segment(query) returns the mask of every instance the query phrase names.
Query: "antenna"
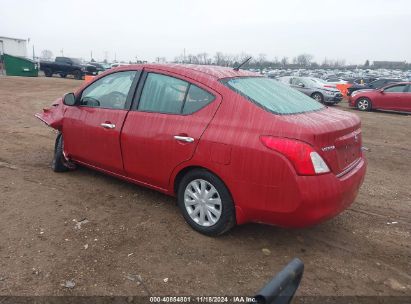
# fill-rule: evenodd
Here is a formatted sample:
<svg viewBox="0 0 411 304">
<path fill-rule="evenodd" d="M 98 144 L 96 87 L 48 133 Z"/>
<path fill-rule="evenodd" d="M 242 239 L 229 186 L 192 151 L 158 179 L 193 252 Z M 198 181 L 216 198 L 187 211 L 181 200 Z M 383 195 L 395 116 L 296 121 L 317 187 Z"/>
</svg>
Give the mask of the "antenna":
<svg viewBox="0 0 411 304">
<path fill-rule="evenodd" d="M 237 66 L 238 67 L 233 68 L 233 70 L 238 71 L 239 71 L 239 69 L 249 61 L 252 57 L 251 56 L 249 57 L 243 62 Z"/>
</svg>

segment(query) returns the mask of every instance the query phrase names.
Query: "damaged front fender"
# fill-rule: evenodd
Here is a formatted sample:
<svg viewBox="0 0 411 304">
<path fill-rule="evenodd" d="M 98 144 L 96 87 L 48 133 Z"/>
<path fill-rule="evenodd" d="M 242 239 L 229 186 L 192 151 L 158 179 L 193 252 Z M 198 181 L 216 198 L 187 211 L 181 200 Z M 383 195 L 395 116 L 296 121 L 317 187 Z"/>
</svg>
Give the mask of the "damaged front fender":
<svg viewBox="0 0 411 304">
<path fill-rule="evenodd" d="M 63 120 L 65 107 L 62 101 L 62 98 L 58 98 L 49 108 L 44 108 L 42 113 L 36 113 L 35 116 L 47 125 L 57 130 L 61 131 L 62 127 Z"/>
</svg>

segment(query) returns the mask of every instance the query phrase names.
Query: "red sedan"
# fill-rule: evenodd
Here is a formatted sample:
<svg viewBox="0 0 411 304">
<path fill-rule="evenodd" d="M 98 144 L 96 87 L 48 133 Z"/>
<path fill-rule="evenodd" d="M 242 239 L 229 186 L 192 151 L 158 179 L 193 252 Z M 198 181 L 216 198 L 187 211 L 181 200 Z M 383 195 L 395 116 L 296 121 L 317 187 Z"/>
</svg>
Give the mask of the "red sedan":
<svg viewBox="0 0 411 304">
<path fill-rule="evenodd" d="M 299 92 L 274 80 L 246 71 L 210 66 L 174 65 L 131 65 L 110 70 L 98 76 L 90 83 L 54 102 L 51 108 L 36 116 L 48 125 L 58 130 L 52 168 L 58 172 L 74 169 L 77 163 L 139 185 L 145 186 L 177 197 L 184 218 L 195 230 L 208 235 L 217 235 L 227 231 L 236 224 L 260 222 L 286 227 L 302 227 L 318 223 L 337 215 L 353 202 L 363 181 L 366 169 L 366 162 L 361 150 L 361 131 L 359 118 L 354 114 L 329 108 Z"/>
<path fill-rule="evenodd" d="M 398 111 L 411 112 L 411 82 L 405 82 L 401 83 L 394 83 L 377 90 L 362 90 L 354 91 L 349 98 L 349 105 L 358 109 L 362 111 L 369 111 L 373 109 L 389 110 L 394 111 Z"/>
</svg>

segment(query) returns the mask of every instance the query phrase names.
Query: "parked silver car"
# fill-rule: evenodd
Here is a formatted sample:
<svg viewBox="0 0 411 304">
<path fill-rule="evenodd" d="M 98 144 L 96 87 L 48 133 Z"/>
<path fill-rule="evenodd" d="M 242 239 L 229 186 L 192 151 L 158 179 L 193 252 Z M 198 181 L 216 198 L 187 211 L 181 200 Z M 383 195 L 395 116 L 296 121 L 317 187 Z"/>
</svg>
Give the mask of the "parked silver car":
<svg viewBox="0 0 411 304">
<path fill-rule="evenodd" d="M 292 87 L 322 103 L 333 104 L 337 104 L 342 100 L 343 96 L 340 91 L 331 85 L 326 83 L 322 80 L 317 78 L 307 77 L 292 77 L 284 82 Z"/>
</svg>

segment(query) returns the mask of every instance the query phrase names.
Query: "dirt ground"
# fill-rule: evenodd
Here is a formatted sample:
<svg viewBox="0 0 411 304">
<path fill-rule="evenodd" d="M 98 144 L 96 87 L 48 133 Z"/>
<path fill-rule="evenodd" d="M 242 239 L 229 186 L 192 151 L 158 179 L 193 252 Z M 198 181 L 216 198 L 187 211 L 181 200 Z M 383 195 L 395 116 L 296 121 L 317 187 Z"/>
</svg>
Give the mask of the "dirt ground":
<svg viewBox="0 0 411 304">
<path fill-rule="evenodd" d="M 334 219 L 312 228 L 297 230 L 286 230 L 264 225 L 250 224 L 234 228 L 230 233 L 218 238 L 205 237 L 191 230 L 181 216 L 173 198 L 104 175 L 84 168 L 68 173 L 53 173 L 50 167 L 56 133 L 32 116 L 65 92 L 73 91 L 81 82 L 72 79 L 0 77 L 0 295 L 252 295 L 295 256 L 305 262 L 305 273 L 299 291 L 299 295 L 411 295 L 411 116 L 380 112 L 362 113 L 354 112 L 362 117 L 364 145 L 371 150 L 366 153 L 369 163 L 367 175 L 356 202 L 350 208 Z M 145 284 L 137 284 L 130 275 L 140 275 Z M 76 285 L 71 289 L 61 285 L 71 279 Z M 347 103 L 343 102 L 338 108 L 349 111 Z M 262 253 L 263 247 L 270 250 L 269 256 Z"/>
</svg>

